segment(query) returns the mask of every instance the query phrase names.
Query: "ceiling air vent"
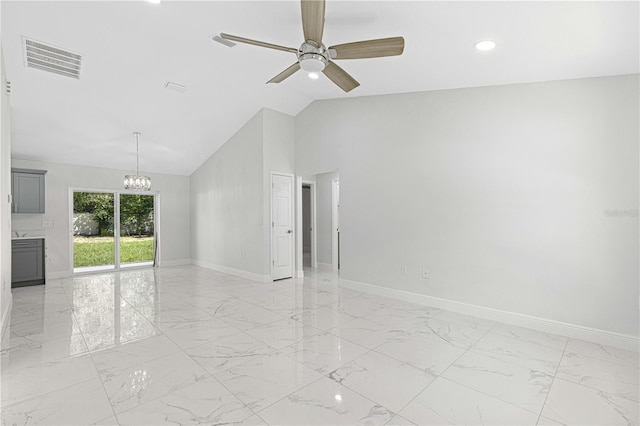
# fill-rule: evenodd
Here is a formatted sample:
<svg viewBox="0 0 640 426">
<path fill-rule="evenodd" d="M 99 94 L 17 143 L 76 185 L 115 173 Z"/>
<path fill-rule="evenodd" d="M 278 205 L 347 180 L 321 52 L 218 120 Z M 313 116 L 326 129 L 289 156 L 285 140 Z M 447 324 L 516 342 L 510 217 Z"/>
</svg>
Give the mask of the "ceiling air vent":
<svg viewBox="0 0 640 426">
<path fill-rule="evenodd" d="M 25 62 L 26 66 L 54 73 L 72 78 L 79 79 L 82 57 L 80 54 L 68 51 L 40 42 L 23 37 L 23 42 Z"/>
</svg>

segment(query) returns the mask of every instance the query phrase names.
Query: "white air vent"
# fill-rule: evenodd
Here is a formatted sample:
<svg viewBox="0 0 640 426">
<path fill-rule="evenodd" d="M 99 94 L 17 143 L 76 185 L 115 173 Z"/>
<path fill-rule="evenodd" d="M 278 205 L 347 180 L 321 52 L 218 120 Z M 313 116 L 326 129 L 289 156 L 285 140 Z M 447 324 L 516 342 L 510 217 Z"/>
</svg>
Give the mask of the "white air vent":
<svg viewBox="0 0 640 426">
<path fill-rule="evenodd" d="M 80 54 L 68 51 L 40 42 L 23 37 L 23 46 L 25 62 L 26 66 L 50 72 L 69 77 L 79 79 L 82 57 Z"/>
</svg>

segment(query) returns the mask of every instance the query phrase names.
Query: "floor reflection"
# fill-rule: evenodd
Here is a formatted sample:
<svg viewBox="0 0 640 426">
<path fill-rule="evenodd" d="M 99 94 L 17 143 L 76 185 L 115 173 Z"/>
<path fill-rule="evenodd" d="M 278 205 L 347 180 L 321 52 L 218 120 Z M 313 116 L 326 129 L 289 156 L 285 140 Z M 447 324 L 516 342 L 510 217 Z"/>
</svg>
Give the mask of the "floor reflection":
<svg viewBox="0 0 640 426">
<path fill-rule="evenodd" d="M 149 320 L 154 318 L 157 295 L 154 270 L 142 270 L 128 271 L 115 274 L 86 276 L 80 280 L 76 280 L 70 290 L 73 310 L 75 314 L 76 321 L 75 325 L 85 338 L 88 350 L 104 349 L 134 341 L 157 334 L 157 330 Z"/>
</svg>

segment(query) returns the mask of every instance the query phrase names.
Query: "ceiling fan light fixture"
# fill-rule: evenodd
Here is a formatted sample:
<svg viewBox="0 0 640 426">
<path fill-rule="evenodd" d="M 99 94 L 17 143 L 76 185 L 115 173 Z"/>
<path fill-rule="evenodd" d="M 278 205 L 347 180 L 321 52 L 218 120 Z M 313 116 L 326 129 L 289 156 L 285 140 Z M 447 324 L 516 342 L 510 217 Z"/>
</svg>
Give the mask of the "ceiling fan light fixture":
<svg viewBox="0 0 640 426">
<path fill-rule="evenodd" d="M 314 53 L 308 53 L 300 56 L 299 60 L 301 68 L 305 71 L 309 73 L 317 73 L 323 71 L 327 63 L 327 59 L 323 55 Z"/>
<path fill-rule="evenodd" d="M 315 72 L 310 72 L 308 75 L 309 78 L 314 80 L 319 79 L 319 74 Z"/>
</svg>

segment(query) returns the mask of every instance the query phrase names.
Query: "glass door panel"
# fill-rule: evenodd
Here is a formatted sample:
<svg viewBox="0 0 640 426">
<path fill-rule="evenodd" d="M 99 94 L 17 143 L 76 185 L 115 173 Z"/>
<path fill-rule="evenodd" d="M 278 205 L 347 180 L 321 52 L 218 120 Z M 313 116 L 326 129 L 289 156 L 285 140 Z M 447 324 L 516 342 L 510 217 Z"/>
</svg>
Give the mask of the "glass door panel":
<svg viewBox="0 0 640 426">
<path fill-rule="evenodd" d="M 130 194 L 120 194 L 119 202 L 120 206 L 120 266 L 125 267 L 130 266 L 153 265 L 155 257 L 154 201 L 154 195 Z"/>
<path fill-rule="evenodd" d="M 74 272 L 82 272 L 109 269 L 115 269 L 114 208 L 115 197 L 113 193 L 87 192 L 73 192 L 73 260 Z"/>
</svg>

